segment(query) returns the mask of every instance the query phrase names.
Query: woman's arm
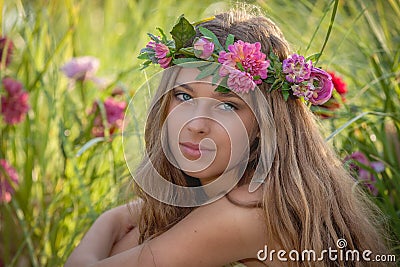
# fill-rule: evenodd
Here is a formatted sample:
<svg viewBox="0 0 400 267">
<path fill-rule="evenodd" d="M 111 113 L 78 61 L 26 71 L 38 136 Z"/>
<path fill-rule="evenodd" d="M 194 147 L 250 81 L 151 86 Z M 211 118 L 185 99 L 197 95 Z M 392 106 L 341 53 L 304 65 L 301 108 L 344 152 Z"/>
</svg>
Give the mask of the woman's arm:
<svg viewBox="0 0 400 267">
<path fill-rule="evenodd" d="M 265 238 L 266 232 L 261 209 L 253 209 L 243 208 L 235 205 L 230 202 L 224 197 L 216 202 L 197 208 L 173 227 L 161 235 L 140 245 L 108 258 L 103 254 L 100 258 L 93 257 L 84 263 L 73 266 L 88 266 L 105 267 L 109 266 L 130 267 L 140 266 L 153 267 L 169 267 L 190 266 L 194 267 L 209 266 L 221 266 L 227 263 L 246 258 L 253 258 L 257 257 L 257 252 L 265 246 L 266 242 Z"/>
<path fill-rule="evenodd" d="M 114 244 L 122 239 L 134 229 L 137 224 L 138 217 L 140 213 L 141 203 L 143 203 L 139 200 L 131 203 L 114 208 L 100 215 L 99 217 L 91 227 L 79 244 L 72 253 L 66 262 L 65 267 L 74 266 L 87 266 L 87 264 L 99 261 L 108 257 L 112 252 Z M 119 246 L 119 251 L 122 251 L 121 246 Z"/>
</svg>

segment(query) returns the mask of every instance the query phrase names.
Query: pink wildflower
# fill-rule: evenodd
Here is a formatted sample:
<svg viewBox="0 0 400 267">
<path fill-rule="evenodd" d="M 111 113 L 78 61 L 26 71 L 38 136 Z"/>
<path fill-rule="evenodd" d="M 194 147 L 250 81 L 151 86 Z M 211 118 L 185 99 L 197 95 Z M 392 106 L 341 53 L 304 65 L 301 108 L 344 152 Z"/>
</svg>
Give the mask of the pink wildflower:
<svg viewBox="0 0 400 267">
<path fill-rule="evenodd" d="M 230 90 L 232 90 L 237 93 L 247 93 L 251 90 L 255 90 L 254 89 L 256 85 L 253 79 L 249 73 L 243 72 L 236 69 L 231 69 L 228 77 L 227 84 Z"/>
<path fill-rule="evenodd" d="M 62 67 L 61 69 L 66 76 L 71 79 L 83 81 L 85 80 L 92 79 L 97 71 L 99 67 L 99 61 L 97 58 L 89 56 L 85 56 L 83 57 L 79 57 L 73 58 Z"/>
<path fill-rule="evenodd" d="M 208 38 L 206 37 L 202 37 L 200 38 L 196 38 L 193 45 L 195 56 L 202 59 L 208 59 L 213 53 L 215 44 Z"/>
<path fill-rule="evenodd" d="M 18 184 L 18 175 L 15 169 L 9 165 L 7 161 L 4 159 L 0 159 L 0 202 L 6 202 L 6 203 L 10 202 L 14 193 L 14 188 L 12 187 Z"/>
<path fill-rule="evenodd" d="M 294 54 L 283 60 L 282 65 L 283 73 L 287 74 L 286 76 L 286 80 L 291 83 L 300 83 L 310 78 L 312 66 L 312 64 L 311 60 L 310 60 L 306 62 L 304 57 L 297 54 Z"/>
<path fill-rule="evenodd" d="M 1 37 L 0 40 L 0 62 L 3 62 L 3 54 L 6 58 L 5 59 L 5 66 L 7 67 L 11 62 L 11 58 L 14 46 L 13 42 L 9 39 L 6 37 Z M 5 51 L 3 50 L 8 49 Z"/>
<path fill-rule="evenodd" d="M 355 172 L 358 177 L 358 180 L 362 181 L 374 196 L 378 194 L 378 190 L 374 185 L 377 179 L 372 173 L 361 166 L 357 165 L 355 162 L 361 163 L 361 164 L 374 170 L 378 173 L 383 172 L 385 168 L 383 163 L 378 161 L 370 162 L 364 153 L 360 152 L 361 151 L 356 151 L 351 154 L 344 159 L 345 162 L 350 161 L 349 166 L 351 171 Z"/>
<path fill-rule="evenodd" d="M 104 101 L 104 106 L 106 114 L 106 119 L 110 130 L 110 134 L 113 134 L 117 129 L 121 129 L 122 125 L 123 125 L 124 113 L 126 106 L 126 102 L 122 101 L 116 101 L 114 98 L 110 97 Z M 101 114 L 98 114 L 95 118 L 93 124 L 92 134 L 97 137 L 100 137 L 104 136 L 104 131 L 105 127 L 104 127 L 102 119 Z M 94 112 L 96 112 L 98 107 L 96 102 L 93 108 Z"/>
<path fill-rule="evenodd" d="M 234 68 L 238 68 L 240 64 L 244 71 L 245 72 L 250 74 L 256 84 L 260 84 L 262 83 L 261 79 L 266 79 L 268 74 L 268 68 L 270 63 L 265 54 L 261 52 L 261 44 L 258 42 L 251 44 L 240 40 L 229 46 L 228 47 L 229 52 L 221 51 L 219 54 L 218 62 L 224 65 Z M 227 76 L 224 72 L 223 68 L 221 68 L 220 73 L 221 76 Z"/>
<path fill-rule="evenodd" d="M 11 78 L 7 77 L 2 80 L 3 87 L 8 94 L 1 96 L 1 113 L 4 117 L 4 120 L 6 123 L 11 125 L 19 123 L 24 119 L 29 109 L 28 98 L 28 92 L 24 91 L 21 83 Z"/>
<path fill-rule="evenodd" d="M 168 68 L 172 59 L 172 57 L 168 57 L 169 52 L 170 52 L 168 47 L 165 44 L 161 43 L 157 43 L 153 41 L 150 41 L 146 46 L 146 47 L 151 49 L 154 50 L 155 56 L 155 57 L 157 61 L 156 63 L 159 63 L 162 68 Z"/>
</svg>

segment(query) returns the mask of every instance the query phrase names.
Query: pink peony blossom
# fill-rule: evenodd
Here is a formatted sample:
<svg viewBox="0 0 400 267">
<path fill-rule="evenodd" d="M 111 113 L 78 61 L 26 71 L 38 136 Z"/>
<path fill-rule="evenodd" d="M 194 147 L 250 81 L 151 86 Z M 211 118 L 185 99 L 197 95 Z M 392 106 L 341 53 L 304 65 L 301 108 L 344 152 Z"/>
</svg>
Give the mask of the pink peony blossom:
<svg viewBox="0 0 400 267">
<path fill-rule="evenodd" d="M 97 71 L 99 67 L 99 61 L 97 58 L 90 56 L 86 56 L 82 57 L 79 57 L 73 58 L 62 67 L 61 69 L 66 76 L 71 79 L 78 80 L 82 81 L 94 78 L 94 76 Z"/>
<path fill-rule="evenodd" d="M 12 41 L 6 37 L 1 37 L 0 40 L 0 62 L 3 62 L 3 55 L 5 55 L 5 66 L 7 67 L 11 62 L 11 58 L 14 47 L 14 45 Z M 5 51 L 3 50 L 8 49 Z"/>
<path fill-rule="evenodd" d="M 28 98 L 28 92 L 24 91 L 21 83 L 11 78 L 7 77 L 2 80 L 3 87 L 8 94 L 1 96 L 1 114 L 3 115 L 5 123 L 12 125 L 19 123 L 24 119 L 29 109 Z"/>
<path fill-rule="evenodd" d="M 311 98 L 308 100 L 314 105 L 320 105 L 326 102 L 331 98 L 333 89 L 333 85 L 331 76 L 328 73 L 321 69 L 313 67 L 311 71 L 309 83 L 312 85 L 312 89 L 311 89 L 313 93 Z"/>
<path fill-rule="evenodd" d="M 214 44 L 211 39 L 210 39 L 206 37 L 202 37 L 200 38 L 196 38 L 193 45 L 195 56 L 202 59 L 208 59 L 213 54 L 214 48 Z"/>
<path fill-rule="evenodd" d="M 312 64 L 311 60 L 307 61 L 307 63 L 304 57 L 297 54 L 294 54 L 283 60 L 282 65 L 283 73 L 287 74 L 286 76 L 286 80 L 291 83 L 300 83 L 310 78 L 312 68 Z"/>
<path fill-rule="evenodd" d="M 19 181 L 17 172 L 16 171 L 13 167 L 11 167 L 5 159 L 0 159 L 0 202 L 6 202 L 6 203 L 10 202 L 14 193 L 14 189 L 13 186 L 17 185 Z"/>
<path fill-rule="evenodd" d="M 362 181 L 374 196 L 378 194 L 378 190 L 374 185 L 377 179 L 370 171 L 363 168 L 363 167 L 356 164 L 353 162 L 358 162 L 367 167 L 371 167 L 375 172 L 379 173 L 384 171 L 385 167 L 383 163 L 378 161 L 370 162 L 364 153 L 360 152 L 359 150 L 344 158 L 344 162 L 350 162 L 349 164 L 350 170 L 356 173 L 358 177 L 358 180 Z"/>
<path fill-rule="evenodd" d="M 247 93 L 251 90 L 255 90 L 254 89 L 256 85 L 253 79 L 249 73 L 243 72 L 235 69 L 231 69 L 227 80 L 227 84 L 229 88 L 229 89 L 237 93 Z"/>
<path fill-rule="evenodd" d="M 146 47 L 151 49 L 154 50 L 155 56 L 155 57 L 157 61 L 156 63 L 159 63 L 162 68 L 164 68 L 164 69 L 169 67 L 172 59 L 172 57 L 168 57 L 169 52 L 170 52 L 168 47 L 165 44 L 161 43 L 157 43 L 153 41 L 150 41 L 146 46 Z"/>
<path fill-rule="evenodd" d="M 258 42 L 251 44 L 240 40 L 229 46 L 228 47 L 229 52 L 221 51 L 219 54 L 218 62 L 224 65 L 234 68 L 238 68 L 238 64 L 240 64 L 245 72 L 250 74 L 256 84 L 260 84 L 262 83 L 261 79 L 266 79 L 268 74 L 268 68 L 271 62 L 267 59 L 265 54 L 261 52 L 261 44 Z M 221 68 L 220 73 L 221 76 L 226 76 L 227 72 L 225 74 L 223 68 Z"/>
<path fill-rule="evenodd" d="M 107 122 L 110 130 L 110 134 L 113 134 L 116 130 L 121 128 L 123 124 L 124 114 L 126 106 L 126 102 L 122 101 L 116 101 L 114 98 L 110 97 L 104 101 L 104 107 L 105 109 Z M 92 134 L 97 137 L 104 137 L 104 129 L 105 129 L 101 115 L 102 114 L 98 114 L 95 118 L 93 123 Z M 96 102 L 93 107 L 92 113 L 97 111 L 98 107 Z"/>
</svg>

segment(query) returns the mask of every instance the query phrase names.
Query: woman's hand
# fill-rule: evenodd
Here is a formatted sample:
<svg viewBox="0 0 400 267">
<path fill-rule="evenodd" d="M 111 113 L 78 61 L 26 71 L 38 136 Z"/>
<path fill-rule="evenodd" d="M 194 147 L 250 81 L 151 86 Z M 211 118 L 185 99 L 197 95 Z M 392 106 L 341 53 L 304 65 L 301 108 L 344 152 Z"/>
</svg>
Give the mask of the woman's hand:
<svg viewBox="0 0 400 267">
<path fill-rule="evenodd" d="M 72 266 L 84 266 L 99 261 L 108 257 L 112 253 L 114 244 L 118 244 L 117 242 L 124 239 L 124 237 L 134 229 L 137 223 L 141 207 L 141 201 L 137 201 L 117 207 L 107 211 L 101 215 L 98 218 L 72 253 L 66 262 L 65 267 Z M 117 251 L 122 251 L 121 245 L 116 247 Z"/>
</svg>

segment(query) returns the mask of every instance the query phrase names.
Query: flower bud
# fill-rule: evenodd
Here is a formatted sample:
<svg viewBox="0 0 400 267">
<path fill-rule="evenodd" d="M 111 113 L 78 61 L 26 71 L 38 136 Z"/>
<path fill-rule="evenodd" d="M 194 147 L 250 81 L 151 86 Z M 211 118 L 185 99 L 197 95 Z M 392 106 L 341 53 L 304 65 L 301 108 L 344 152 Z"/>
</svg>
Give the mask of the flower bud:
<svg viewBox="0 0 400 267">
<path fill-rule="evenodd" d="M 212 43 L 211 39 L 210 39 L 206 37 L 202 37 L 200 38 L 196 38 L 193 45 L 194 49 L 195 56 L 202 59 L 207 59 L 213 54 L 214 48 L 214 43 Z"/>
</svg>

